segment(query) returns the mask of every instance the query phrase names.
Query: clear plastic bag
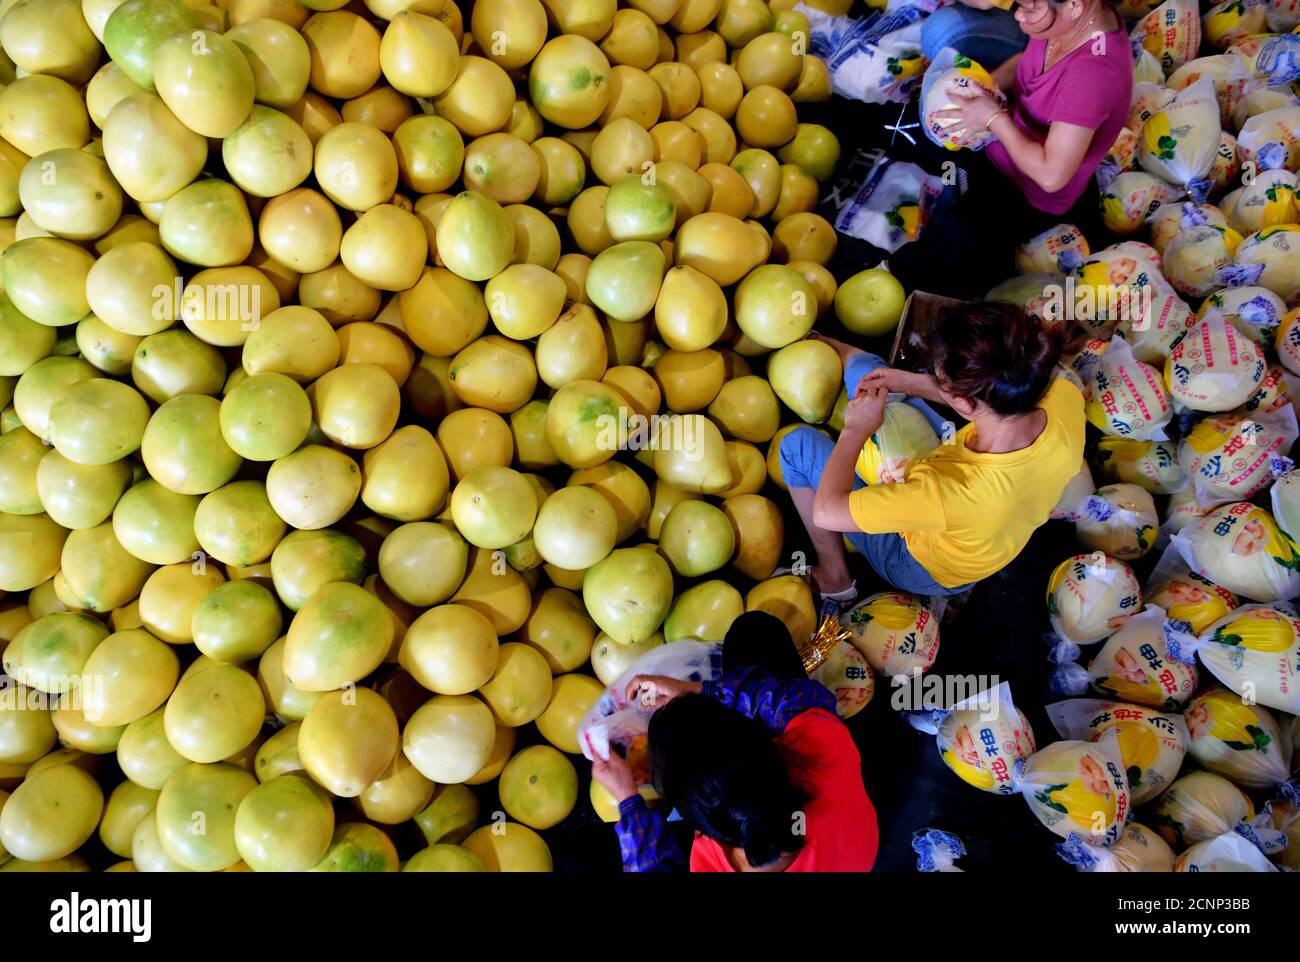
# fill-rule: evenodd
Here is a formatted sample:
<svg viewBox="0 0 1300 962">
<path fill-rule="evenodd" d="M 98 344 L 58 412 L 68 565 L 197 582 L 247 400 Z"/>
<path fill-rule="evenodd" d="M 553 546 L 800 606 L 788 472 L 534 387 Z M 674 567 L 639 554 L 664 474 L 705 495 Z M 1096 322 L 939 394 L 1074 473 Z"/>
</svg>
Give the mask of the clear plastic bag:
<svg viewBox="0 0 1300 962">
<path fill-rule="evenodd" d="M 1174 866 L 1174 872 L 1275 872 L 1279 871 L 1257 847 L 1237 832 L 1228 832 L 1215 838 L 1197 843 L 1178 856 Z"/>
<path fill-rule="evenodd" d="M 1173 407 L 1166 387 L 1157 371 L 1134 357 L 1131 347 L 1122 337 L 1115 336 L 1091 371 L 1086 412 L 1089 421 L 1105 433 L 1121 437 L 1145 440 L 1165 438 L 1165 429 L 1173 416 Z"/>
<path fill-rule="evenodd" d="M 957 836 L 937 829 L 925 829 L 914 832 L 911 847 L 917 855 L 917 870 L 921 872 L 963 872 L 964 870 L 954 864 L 956 860 L 966 855 L 965 846 Z"/>
<path fill-rule="evenodd" d="M 1023 763 L 1017 785 L 1031 810 L 1043 825 L 1061 837 L 1080 835 L 1088 844 L 1108 846 L 1116 841 L 1131 812 L 1132 802 L 1116 730 L 1104 731 L 1097 741 L 1066 740 L 1050 744 L 1032 755 Z"/>
<path fill-rule="evenodd" d="M 1253 601 L 1267 603 L 1293 598 L 1300 593 L 1300 552 L 1291 538 L 1280 529 L 1269 511 L 1248 502 L 1237 502 L 1219 506 L 1202 517 L 1188 524 L 1170 539 L 1190 568 L 1237 595 Z"/>
<path fill-rule="evenodd" d="M 1211 316 L 1219 316 L 1233 325 L 1236 330 L 1260 344 L 1271 342 L 1287 311 L 1284 302 L 1274 293 L 1263 287 L 1250 285 L 1240 287 L 1219 289 L 1208 295 L 1196 313 L 1197 322 Z"/>
<path fill-rule="evenodd" d="M 981 87 L 1002 106 L 1006 106 L 1006 99 L 984 67 L 950 47 L 944 47 L 935 57 L 934 61 L 927 67 L 921 86 L 922 126 L 928 138 L 939 146 L 952 150 L 962 149 L 981 150 L 996 137 L 988 130 L 966 131 L 959 136 L 949 132 L 958 122 L 954 118 L 938 116 L 936 112 L 956 105 L 950 87 Z"/>
<path fill-rule="evenodd" d="M 1176 854 L 1157 833 L 1131 820 L 1121 831 L 1118 839 L 1108 847 L 1089 845 L 1078 833 L 1071 833 L 1064 842 L 1058 843 L 1057 850 L 1063 859 L 1082 872 L 1116 873 L 1123 872 L 1169 872 L 1173 870 Z"/>
<path fill-rule="evenodd" d="M 1173 441 L 1140 441 L 1106 435 L 1098 439 L 1096 450 L 1098 466 L 1103 477 L 1107 482 L 1134 484 L 1153 494 L 1172 494 L 1185 488 L 1190 482 L 1177 456 L 1177 449 Z"/>
<path fill-rule="evenodd" d="M 940 445 L 940 440 L 927 418 L 913 406 L 904 402 L 891 402 L 886 404 L 880 427 L 865 443 L 857 461 L 856 469 L 858 476 L 871 485 L 906 482 L 911 465 L 928 457 Z"/>
<path fill-rule="evenodd" d="M 1200 47 L 1202 36 L 1199 10 L 1194 0 L 1167 0 L 1145 16 L 1133 27 L 1130 36 L 1135 52 L 1144 49 L 1158 61 L 1167 76 L 1183 64 L 1195 57 Z"/>
<path fill-rule="evenodd" d="M 845 31 L 837 46 L 823 57 L 830 72 L 833 92 L 847 98 L 872 103 L 906 103 L 919 85 L 927 65 L 921 46 L 921 19 L 912 12 L 901 10 L 871 23 L 871 30 Z M 884 33 L 879 32 L 892 26 L 896 28 Z"/>
<path fill-rule="evenodd" d="M 1164 608 L 1170 621 L 1186 621 L 1192 633 L 1198 635 L 1215 622 L 1240 606 L 1241 602 L 1233 593 L 1190 569 L 1177 550 L 1167 547 L 1149 577 L 1144 594 L 1149 604 Z"/>
<path fill-rule="evenodd" d="M 1215 85 L 1210 76 L 1204 75 L 1180 89 L 1174 82 L 1175 73 L 1170 79 L 1170 86 L 1178 92 L 1149 118 L 1143 126 L 1138 162 L 1145 170 L 1188 191 L 1197 203 L 1205 199 L 1211 186 L 1206 177 L 1212 166 L 1219 142 L 1220 108 Z M 1241 80 L 1249 79 L 1243 66 L 1239 70 Z M 1238 58 L 1225 58 L 1238 65 Z"/>
<path fill-rule="evenodd" d="M 1101 552 L 1123 561 L 1131 561 L 1143 556 L 1154 546 L 1159 526 L 1159 518 L 1151 494 L 1138 485 L 1126 483 L 1104 485 L 1096 491 L 1096 500 L 1084 511 L 1084 517 L 1075 524 L 1078 541 L 1087 549 Z"/>
<path fill-rule="evenodd" d="M 1221 776 L 1205 771 L 1193 770 L 1179 778 L 1154 801 L 1151 810 L 1152 826 L 1168 844 L 1178 850 L 1197 843 L 1233 831 L 1236 825 L 1247 822 L 1256 815 L 1251 801 L 1240 789 Z"/>
<path fill-rule="evenodd" d="M 1097 741 L 1105 731 L 1115 731 L 1134 804 L 1142 804 L 1155 797 L 1177 778 L 1188 748 L 1188 732 L 1182 716 L 1172 713 L 1164 713 L 1145 706 L 1095 699 L 1072 699 L 1047 706 L 1047 712 L 1062 739 Z"/>
<path fill-rule="evenodd" d="M 1096 487 L 1089 466 L 1085 460 L 1080 470 L 1067 484 L 1055 507 L 1049 513 L 1050 518 L 1075 522 L 1082 518 L 1087 507 L 1088 499 L 1092 498 Z"/>
<path fill-rule="evenodd" d="M 1266 363 L 1261 348 L 1222 317 L 1210 313 L 1174 344 L 1165 367 L 1165 382 L 1174 401 L 1192 410 L 1213 413 L 1229 411 L 1242 405 L 1257 391 L 1266 371 Z"/>
<path fill-rule="evenodd" d="M 885 677 L 908 676 L 929 670 L 937 656 L 940 640 L 939 619 L 929 598 L 896 591 L 875 594 L 862 601 L 841 618 L 841 624 L 854 634 L 850 641 L 865 657 L 873 670 Z"/>
<path fill-rule="evenodd" d="M 1292 798 L 1298 797 L 1296 786 L 1289 782 L 1291 747 L 1277 723 L 1264 707 L 1248 702 L 1233 692 L 1219 687 L 1199 694 L 1187 707 L 1184 716 L 1190 736 L 1189 752 L 1203 767 L 1247 788 L 1284 790 Z"/>
<path fill-rule="evenodd" d="M 1053 630 L 1061 640 L 1076 646 L 1100 641 L 1115 632 L 1130 618 L 1142 609 L 1142 593 L 1136 577 L 1129 566 L 1101 552 L 1077 555 L 1062 562 L 1050 576 L 1047 591 L 1047 607 Z M 1077 655 L 1077 646 L 1074 655 L 1064 660 L 1072 661 Z"/>
<path fill-rule="evenodd" d="M 942 182 L 915 164 L 884 159 L 874 166 L 854 195 L 838 214 L 834 225 L 839 232 L 858 238 L 891 253 L 920 235 L 943 190 Z"/>
<path fill-rule="evenodd" d="M 964 781 L 984 791 L 1004 795 L 1015 795 L 1018 791 L 1015 772 L 1016 765 L 1035 751 L 1033 732 L 1027 720 L 1014 704 L 1008 683 L 1004 683 L 961 701 L 950 708 L 904 713 L 908 721 L 919 730 L 936 735 L 936 745 L 945 764 Z"/>
<path fill-rule="evenodd" d="M 1272 462 L 1289 451 L 1300 435 L 1294 410 L 1288 405 L 1276 412 L 1256 414 L 1228 413 L 1203 418 L 1184 434 L 1178 449 L 1179 462 L 1192 481 L 1199 501 L 1205 507 L 1248 499 L 1273 482 Z"/>
<path fill-rule="evenodd" d="M 1062 223 L 1053 227 L 1020 244 L 1015 251 L 1016 270 L 1021 274 L 1042 273 L 1067 275 L 1081 264 L 1090 251 L 1087 240 L 1075 225 Z"/>
<path fill-rule="evenodd" d="M 1174 657 L 1186 660 L 1197 657 L 1219 681 L 1238 696 L 1274 709 L 1294 714 L 1300 712 L 1300 622 L 1292 606 L 1282 603 L 1244 605 L 1210 625 L 1194 642 L 1175 647 Z"/>
</svg>

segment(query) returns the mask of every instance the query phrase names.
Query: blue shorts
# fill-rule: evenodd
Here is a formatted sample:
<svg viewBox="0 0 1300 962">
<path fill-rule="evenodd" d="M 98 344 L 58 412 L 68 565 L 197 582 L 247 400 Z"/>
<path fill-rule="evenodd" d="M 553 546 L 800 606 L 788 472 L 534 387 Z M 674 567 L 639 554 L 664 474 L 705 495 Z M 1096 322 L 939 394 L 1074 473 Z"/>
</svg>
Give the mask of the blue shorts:
<svg viewBox="0 0 1300 962">
<path fill-rule="evenodd" d="M 1028 37 L 1020 28 L 1011 12 L 998 9 L 981 10 L 955 3 L 939 8 L 922 22 L 921 37 L 923 53 L 928 60 L 933 60 L 944 47 L 952 47 L 959 53 L 973 59 L 990 72 L 1027 47 Z"/>
<path fill-rule="evenodd" d="M 940 585 L 911 554 L 903 538 L 897 533 L 872 534 L 858 531 L 846 533 L 847 539 L 883 579 L 898 589 L 916 594 L 933 596 L 958 594 L 970 586 L 951 588 Z M 834 447 L 834 442 L 811 427 L 801 427 L 788 433 L 782 440 L 779 453 L 784 478 L 789 488 L 816 488 Z M 851 396 L 861 378 L 870 371 L 887 365 L 878 355 L 865 353 L 855 356 L 846 366 L 844 374 L 845 386 Z M 910 398 L 905 401 L 924 414 L 941 438 L 953 427 L 920 399 Z M 866 483 L 854 473 L 853 489 L 864 487 Z"/>
</svg>

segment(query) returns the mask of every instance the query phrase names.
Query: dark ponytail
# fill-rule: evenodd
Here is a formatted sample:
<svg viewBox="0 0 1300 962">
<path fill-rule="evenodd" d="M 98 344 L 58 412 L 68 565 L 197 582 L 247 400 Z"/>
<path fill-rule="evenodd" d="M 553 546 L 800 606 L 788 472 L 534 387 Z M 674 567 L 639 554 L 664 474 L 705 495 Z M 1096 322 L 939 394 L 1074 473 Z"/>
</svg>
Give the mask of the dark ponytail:
<svg viewBox="0 0 1300 962">
<path fill-rule="evenodd" d="M 1013 416 L 1032 411 L 1040 402 L 1052 378 L 1062 351 L 1063 333 L 1059 327 L 1047 325 L 1015 305 L 998 302 L 981 302 L 942 309 L 928 340 L 933 369 L 945 391 L 969 401 L 983 403 L 998 415 Z"/>
</svg>

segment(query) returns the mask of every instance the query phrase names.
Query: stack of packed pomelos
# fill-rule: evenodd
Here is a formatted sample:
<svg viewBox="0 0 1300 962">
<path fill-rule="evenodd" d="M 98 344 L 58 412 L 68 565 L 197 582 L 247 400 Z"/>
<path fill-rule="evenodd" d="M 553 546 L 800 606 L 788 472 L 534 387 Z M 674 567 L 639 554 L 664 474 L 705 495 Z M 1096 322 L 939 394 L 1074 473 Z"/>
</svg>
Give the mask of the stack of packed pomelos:
<svg viewBox="0 0 1300 962">
<path fill-rule="evenodd" d="M 577 803 L 576 725 L 599 692 L 648 647 L 679 638 L 718 639 L 747 607 L 776 612 L 799 638 L 815 627 L 811 594 L 799 577 L 770 577 L 782 559 L 782 515 L 760 489 L 781 479 L 776 445 L 792 423 L 828 422 L 843 397 L 835 351 L 801 339 L 834 301 L 833 228 L 811 211 L 839 153 L 827 128 L 798 122 L 797 104 L 830 96 L 825 66 L 804 52 L 807 24 L 784 0 L 479 0 L 467 17 L 445 0 L 0 0 L 0 408 L 0 643 L 7 680 L 0 706 L 0 869 L 81 868 L 95 832 L 122 870 L 549 870 L 545 831 Z M 480 815 L 472 786 L 497 779 L 504 816 Z M 415 819 L 429 848 L 398 853 L 392 828 Z M 532 723 L 541 739 L 517 752 L 515 735 Z"/>
</svg>

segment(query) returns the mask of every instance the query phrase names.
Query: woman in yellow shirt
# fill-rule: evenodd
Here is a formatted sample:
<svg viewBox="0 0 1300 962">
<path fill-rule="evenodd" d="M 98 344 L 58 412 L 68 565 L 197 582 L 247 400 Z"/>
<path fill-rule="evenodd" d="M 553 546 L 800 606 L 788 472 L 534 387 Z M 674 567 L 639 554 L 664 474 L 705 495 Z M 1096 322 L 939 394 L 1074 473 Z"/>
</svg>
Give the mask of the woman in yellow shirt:
<svg viewBox="0 0 1300 962">
<path fill-rule="evenodd" d="M 826 338 L 840 354 L 851 398 L 837 443 L 808 427 L 785 436 L 779 449 L 784 479 L 817 553 L 812 584 L 824 599 L 846 604 L 856 595 L 840 534 L 844 533 L 882 578 L 898 589 L 925 595 L 957 594 L 1011 562 L 1046 518 L 1082 462 L 1085 431 L 1084 399 L 1073 383 L 1053 377 L 1061 349 L 1061 335 L 1012 305 L 989 302 L 955 306 L 941 312 L 927 342 L 933 374 L 919 374 L 888 368 L 881 358 Z M 911 465 L 904 482 L 868 486 L 854 471 L 862 447 L 881 426 L 885 404 L 890 395 L 906 395 L 936 426 L 944 423 L 924 402 L 942 402 L 969 422 L 959 430 L 938 430 L 942 442 L 932 453 Z"/>
</svg>

